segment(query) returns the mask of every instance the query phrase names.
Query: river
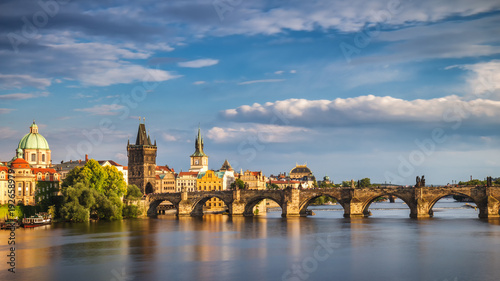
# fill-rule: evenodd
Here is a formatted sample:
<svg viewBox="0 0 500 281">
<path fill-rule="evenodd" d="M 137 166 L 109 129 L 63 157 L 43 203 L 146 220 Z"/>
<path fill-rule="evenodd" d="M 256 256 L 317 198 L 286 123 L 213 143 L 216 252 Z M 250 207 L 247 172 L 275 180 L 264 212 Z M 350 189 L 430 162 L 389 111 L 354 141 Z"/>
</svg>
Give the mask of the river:
<svg viewBox="0 0 500 281">
<path fill-rule="evenodd" d="M 82 224 L 60 223 L 33 229 L 16 229 L 16 274 L 8 272 L 7 256 L 10 252 L 7 244 L 9 231 L 0 231 L 1 253 L 0 280 L 57 280 L 84 281 L 168 280 L 404 280 L 454 281 L 459 280 L 497 281 L 500 277 L 500 220 L 481 220 L 477 218 L 479 212 L 451 199 L 444 198 L 437 203 L 434 209 L 434 219 L 409 219 L 409 209 L 399 200 L 394 203 L 373 203 L 371 207 L 372 217 L 346 220 L 340 206 L 311 206 L 316 215 L 304 218 L 281 218 L 280 212 L 272 212 L 252 218 L 206 215 L 202 218 L 178 218 L 167 215 L 154 219 L 139 219 L 114 222 L 98 222 Z"/>
</svg>

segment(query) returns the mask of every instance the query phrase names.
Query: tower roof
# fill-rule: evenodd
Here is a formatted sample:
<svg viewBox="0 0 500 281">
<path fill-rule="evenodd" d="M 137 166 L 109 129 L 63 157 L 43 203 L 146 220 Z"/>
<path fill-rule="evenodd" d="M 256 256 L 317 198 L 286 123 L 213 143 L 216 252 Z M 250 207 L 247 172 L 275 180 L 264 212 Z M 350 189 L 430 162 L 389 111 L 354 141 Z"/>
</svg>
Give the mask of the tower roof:
<svg viewBox="0 0 500 281">
<path fill-rule="evenodd" d="M 34 120 L 33 123 L 30 127 L 30 133 L 26 134 L 20 141 L 18 145 L 18 149 L 38 149 L 49 150 L 49 146 L 47 141 L 46 140 L 42 135 L 38 133 L 38 127 L 35 122 Z"/>
<path fill-rule="evenodd" d="M 233 169 L 227 160 L 228 159 L 226 159 L 221 168 L 220 171 L 233 171 Z"/>
<path fill-rule="evenodd" d="M 145 125 L 144 123 L 140 123 L 139 126 L 136 141 L 135 145 L 152 145 L 150 138 L 147 133 L 146 130 Z"/>
<path fill-rule="evenodd" d="M 199 126 L 198 130 L 198 134 L 196 139 L 195 140 L 195 152 L 191 155 L 192 157 L 203 156 L 207 156 L 204 152 L 203 150 L 204 146 L 203 138 L 201 136 L 201 131 Z"/>
</svg>

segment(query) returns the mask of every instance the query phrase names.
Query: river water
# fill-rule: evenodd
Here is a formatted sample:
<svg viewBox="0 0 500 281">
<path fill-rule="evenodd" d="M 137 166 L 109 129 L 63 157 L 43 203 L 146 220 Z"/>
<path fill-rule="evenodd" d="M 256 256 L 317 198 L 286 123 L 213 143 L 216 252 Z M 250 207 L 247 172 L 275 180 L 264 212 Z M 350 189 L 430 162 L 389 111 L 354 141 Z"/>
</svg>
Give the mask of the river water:
<svg viewBox="0 0 500 281">
<path fill-rule="evenodd" d="M 434 209 L 434 219 L 409 219 L 409 209 L 400 201 L 393 203 L 375 203 L 371 205 L 372 217 L 346 220 L 340 206 L 312 206 L 316 215 L 304 218 L 281 218 L 281 212 L 270 212 L 265 215 L 252 218 L 232 217 L 221 215 L 206 215 L 202 218 L 177 218 L 173 216 L 161 216 L 157 219 L 142 219 L 81 224 L 60 223 L 34 229 L 16 229 L 16 274 L 8 272 L 8 231 L 0 231 L 0 280 L 91 280 L 121 281 L 130 280 L 383 280 L 425 280 L 434 281 L 477 280 L 483 281 L 500 279 L 500 220 L 481 220 L 477 218 L 478 212 L 450 199 L 439 200 Z"/>
</svg>

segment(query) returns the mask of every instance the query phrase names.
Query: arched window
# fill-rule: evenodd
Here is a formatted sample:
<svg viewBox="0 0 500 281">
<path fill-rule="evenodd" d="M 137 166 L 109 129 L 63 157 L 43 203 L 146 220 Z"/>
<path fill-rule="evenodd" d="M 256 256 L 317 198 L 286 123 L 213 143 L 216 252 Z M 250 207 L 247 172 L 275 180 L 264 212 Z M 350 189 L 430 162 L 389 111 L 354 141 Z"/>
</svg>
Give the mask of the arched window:
<svg viewBox="0 0 500 281">
<path fill-rule="evenodd" d="M 42 162 L 45 162 L 45 154 L 42 154 Z"/>
<path fill-rule="evenodd" d="M 31 155 L 31 160 L 32 162 L 36 161 L 36 155 L 37 154 L 33 153 Z"/>
</svg>

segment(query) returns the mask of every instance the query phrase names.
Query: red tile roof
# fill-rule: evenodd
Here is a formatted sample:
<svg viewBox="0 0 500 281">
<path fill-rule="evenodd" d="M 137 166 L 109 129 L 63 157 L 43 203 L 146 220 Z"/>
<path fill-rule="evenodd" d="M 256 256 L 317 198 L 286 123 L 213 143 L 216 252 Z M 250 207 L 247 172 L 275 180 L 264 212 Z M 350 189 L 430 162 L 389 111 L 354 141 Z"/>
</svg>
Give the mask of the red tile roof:
<svg viewBox="0 0 500 281">
<path fill-rule="evenodd" d="M 21 158 L 18 158 L 11 162 L 11 168 L 30 168 L 30 167 L 29 163 L 25 160 Z"/>
<path fill-rule="evenodd" d="M 198 172 L 181 172 L 177 175 L 180 176 L 188 175 L 197 176 L 198 174 Z"/>
</svg>

